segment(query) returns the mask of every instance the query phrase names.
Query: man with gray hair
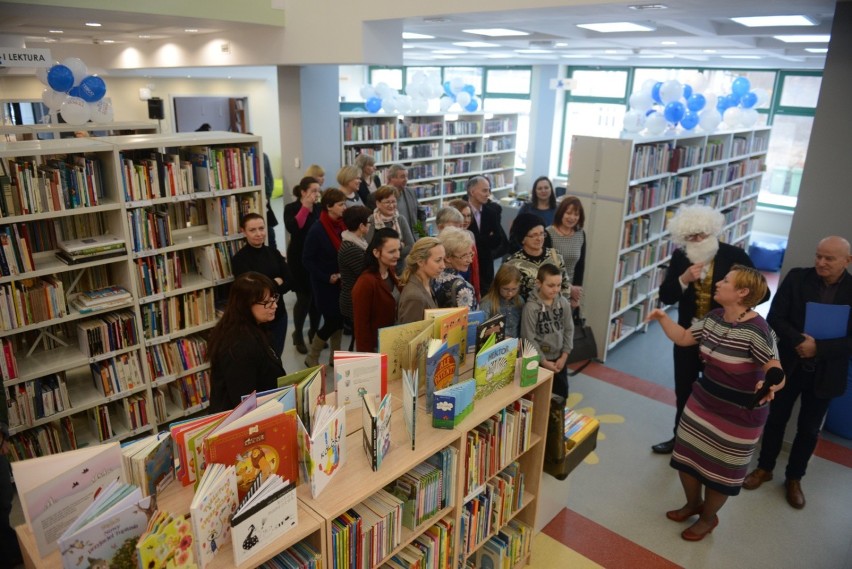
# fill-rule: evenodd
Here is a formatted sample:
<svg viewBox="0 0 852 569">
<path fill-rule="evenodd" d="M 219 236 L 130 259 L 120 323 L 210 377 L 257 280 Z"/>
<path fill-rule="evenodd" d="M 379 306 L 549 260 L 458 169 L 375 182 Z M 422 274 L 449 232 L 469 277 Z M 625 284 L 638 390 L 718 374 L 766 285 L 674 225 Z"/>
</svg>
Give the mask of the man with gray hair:
<svg viewBox="0 0 852 569">
<path fill-rule="evenodd" d="M 419 221 L 425 220 L 425 212 L 422 214 L 417 197 L 413 189 L 407 187 L 408 179 L 407 170 L 403 165 L 395 164 L 390 167 L 387 172 L 387 183 L 398 190 L 398 212 L 401 217 L 405 218 L 415 235 L 418 236 L 418 232 L 415 229 Z"/>
<path fill-rule="evenodd" d="M 491 200 L 491 184 L 488 178 L 481 176 L 474 176 L 467 181 L 466 188 L 469 204 L 473 218 L 468 229 L 473 233 L 479 258 L 480 293 L 484 295 L 489 289 L 494 276 L 494 261 L 503 256 L 506 252 L 508 240 L 501 223 L 502 207 Z"/>
<path fill-rule="evenodd" d="M 681 207 L 670 221 L 669 226 L 673 241 L 679 248 L 674 251 L 667 270 L 665 278 L 659 289 L 659 296 L 662 303 L 669 306 L 678 303 L 678 324 L 688 329 L 696 321 L 704 318 L 709 311 L 721 307 L 713 298 L 716 283 L 722 280 L 735 264 L 753 267 L 751 260 L 742 249 L 719 241 L 718 237 L 724 225 L 724 216 L 713 208 L 702 205 L 689 205 Z M 682 347 L 674 345 L 674 381 L 676 398 L 675 431 L 692 389 L 692 385 L 704 367 L 699 357 L 698 346 Z M 651 447 L 653 452 L 659 454 L 670 454 L 674 449 L 674 437 Z"/>
</svg>

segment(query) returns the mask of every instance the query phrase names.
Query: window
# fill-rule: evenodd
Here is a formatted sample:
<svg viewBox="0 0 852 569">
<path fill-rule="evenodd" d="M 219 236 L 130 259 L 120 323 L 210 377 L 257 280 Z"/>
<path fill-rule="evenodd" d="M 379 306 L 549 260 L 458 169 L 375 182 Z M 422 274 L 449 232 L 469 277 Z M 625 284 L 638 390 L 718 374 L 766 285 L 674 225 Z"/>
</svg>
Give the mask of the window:
<svg viewBox="0 0 852 569">
<path fill-rule="evenodd" d="M 471 84 L 474 88 L 476 95 L 481 97 L 483 90 L 483 68 L 479 67 L 444 67 L 444 82 L 454 78 L 459 77 L 463 79 L 465 84 Z"/>
<path fill-rule="evenodd" d="M 483 110 L 491 112 L 499 112 L 518 113 L 518 120 L 516 140 L 515 169 L 520 170 L 525 170 L 529 143 L 529 133 L 531 102 L 530 98 L 532 77 L 532 67 L 494 67 L 485 69 L 485 90 L 483 98 Z"/>
<path fill-rule="evenodd" d="M 510 68 L 506 69 L 486 69 L 486 92 L 491 93 L 525 95 L 530 96 L 530 89 L 532 72 L 531 68 Z"/>
<path fill-rule="evenodd" d="M 806 75 L 782 74 L 781 94 L 779 106 L 784 107 L 794 107 L 814 109 L 816 108 L 819 93 L 821 85 L 822 76 Z"/>
<path fill-rule="evenodd" d="M 386 83 L 390 87 L 400 92 L 403 88 L 403 68 L 370 68 L 370 84 L 374 86 L 382 82 Z"/>
<path fill-rule="evenodd" d="M 571 98 L 580 97 L 625 98 L 626 94 L 628 75 L 627 70 L 583 70 L 577 69 L 568 75 L 574 80 L 574 86 L 570 92 Z"/>
</svg>

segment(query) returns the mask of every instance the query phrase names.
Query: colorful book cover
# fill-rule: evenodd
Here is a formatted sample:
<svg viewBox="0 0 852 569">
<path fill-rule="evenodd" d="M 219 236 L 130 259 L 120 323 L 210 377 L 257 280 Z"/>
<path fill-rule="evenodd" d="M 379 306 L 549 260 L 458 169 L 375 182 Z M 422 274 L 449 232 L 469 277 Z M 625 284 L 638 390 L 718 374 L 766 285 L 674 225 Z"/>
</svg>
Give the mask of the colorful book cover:
<svg viewBox="0 0 852 569">
<path fill-rule="evenodd" d="M 387 356 L 383 354 L 336 351 L 334 353 L 335 382 L 337 393 L 337 405 L 348 410 L 360 408 L 363 396 L 368 393 L 384 397 L 387 392 Z"/>
<path fill-rule="evenodd" d="M 475 358 L 474 375 L 476 386 L 476 399 L 481 399 L 510 384 L 513 379 L 518 350 L 518 338 L 508 338 L 495 344 L 496 336 L 492 335 Z"/>
<path fill-rule="evenodd" d="M 184 487 L 194 482 L 194 462 L 189 452 L 187 437 L 192 435 L 195 431 L 212 422 L 221 421 L 230 412 L 226 411 L 216 414 L 193 419 L 172 423 L 169 428 L 175 447 L 175 455 L 177 459 L 177 463 L 175 472 L 176 476 Z"/>
<path fill-rule="evenodd" d="M 310 419 L 317 406 L 324 403 L 325 365 L 320 365 L 312 367 L 278 378 L 278 386 L 282 387 L 295 384 L 295 395 L 297 412 L 303 423 L 310 429 Z"/>
<path fill-rule="evenodd" d="M 458 381 L 460 361 L 459 345 L 448 346 L 446 342 L 434 338 L 430 343 L 426 356 L 425 372 L 426 376 L 426 407 L 431 407 L 433 400 L 433 395 L 435 391 L 443 389 L 452 385 Z"/>
<path fill-rule="evenodd" d="M 189 514 L 177 516 L 161 511 L 156 513 L 154 517 L 149 524 L 149 530 L 140 539 L 136 547 L 137 552 L 139 569 L 194 569 L 198 567 L 195 560 L 194 549 L 195 537 L 192 530 Z"/>
<path fill-rule="evenodd" d="M 520 340 L 519 346 L 520 368 L 520 383 L 521 387 L 528 387 L 536 384 L 538 380 L 538 376 L 540 361 L 540 355 L 534 346 L 528 342 Z"/>
<path fill-rule="evenodd" d="M 375 396 L 369 393 L 364 396 L 362 407 L 362 424 L 364 448 L 370 460 L 373 471 L 377 471 L 381 465 L 384 456 L 389 452 L 391 439 L 390 425 L 392 412 L 391 405 L 391 394 L 386 394 L 378 404 Z"/>
<path fill-rule="evenodd" d="M 346 410 L 343 406 L 337 408 L 326 405 L 322 405 L 317 408 L 313 419 L 314 429 L 309 433 L 299 421 L 299 441 L 302 458 L 300 464 L 305 479 L 310 485 L 312 497 L 316 498 L 331 480 L 340 470 L 345 461 L 346 419 Z"/>
<path fill-rule="evenodd" d="M 468 351 L 472 349 L 476 346 L 477 330 L 479 326 L 485 321 L 486 317 L 485 312 L 480 310 L 475 311 L 470 311 L 468 315 L 467 338 L 466 342 Z"/>
<path fill-rule="evenodd" d="M 501 313 L 497 313 L 490 318 L 482 322 L 477 329 L 476 336 L 475 353 L 479 353 L 482 347 L 493 333 L 495 336 L 495 343 L 502 341 L 505 337 L 505 316 Z"/>
<path fill-rule="evenodd" d="M 378 352 L 388 355 L 388 380 L 392 382 L 401 379 L 403 370 L 412 368 L 412 362 L 408 355 L 408 346 L 413 339 L 427 329 L 431 330 L 433 325 L 430 319 L 387 327 L 379 329 Z"/>
<path fill-rule="evenodd" d="M 436 428 L 451 429 L 455 427 L 465 418 L 469 415 L 473 408 L 476 389 L 475 380 L 470 379 L 435 392 L 432 410 L 432 426 Z"/>
<path fill-rule="evenodd" d="M 440 339 L 445 342 L 451 347 L 457 345 L 460 359 L 460 363 L 464 363 L 467 350 L 467 335 L 468 307 L 456 307 L 458 308 L 436 309 L 427 309 L 424 313 L 425 317 L 434 319 L 433 337 Z"/>
<path fill-rule="evenodd" d="M 174 445 L 170 432 L 166 431 L 122 446 L 122 453 L 124 457 L 125 471 L 130 482 L 139 486 L 144 496 L 155 495 L 166 487 L 175 479 L 174 456 Z"/>
<path fill-rule="evenodd" d="M 234 465 L 210 464 L 204 474 L 190 506 L 190 511 L 193 531 L 196 538 L 196 551 L 199 567 L 203 569 L 208 566 L 223 544 L 229 541 L 231 528 L 230 519 L 238 505 L 238 497 L 236 471 Z"/>
<path fill-rule="evenodd" d="M 417 387 L 418 391 L 426 389 L 426 357 L 429 346 L 433 339 L 433 326 L 431 325 L 424 329 L 409 341 L 408 348 L 407 365 L 406 369 L 417 372 L 418 383 Z"/>
</svg>

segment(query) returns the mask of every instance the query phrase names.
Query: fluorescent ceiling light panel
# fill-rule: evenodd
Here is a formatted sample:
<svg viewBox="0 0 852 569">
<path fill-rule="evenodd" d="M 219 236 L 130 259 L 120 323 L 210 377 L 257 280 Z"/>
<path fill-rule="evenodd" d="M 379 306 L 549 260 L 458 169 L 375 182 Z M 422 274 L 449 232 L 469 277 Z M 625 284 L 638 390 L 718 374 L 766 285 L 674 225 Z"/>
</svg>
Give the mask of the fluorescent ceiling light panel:
<svg viewBox="0 0 852 569">
<path fill-rule="evenodd" d="M 188 28 L 184 30 L 187 33 L 197 33 L 198 31 L 198 29 L 192 28 Z"/>
<path fill-rule="evenodd" d="M 791 26 L 813 26 L 817 23 L 803 15 L 779 15 L 777 16 L 743 17 L 729 18 L 733 21 L 744 26 L 751 27 L 768 27 Z"/>
<path fill-rule="evenodd" d="M 453 46 L 454 45 L 462 47 L 475 48 L 483 48 L 500 47 L 499 44 L 477 41 L 463 41 L 461 42 L 453 42 Z"/>
<path fill-rule="evenodd" d="M 466 50 L 454 49 L 442 49 L 438 50 L 433 50 L 432 53 L 435 54 L 453 55 L 456 54 L 464 54 L 468 52 Z"/>
<path fill-rule="evenodd" d="M 677 42 L 675 41 L 662 41 L 661 44 L 662 45 L 670 46 L 677 45 Z"/>
<path fill-rule="evenodd" d="M 512 54 L 499 53 L 497 54 L 490 54 L 485 56 L 486 58 L 493 59 L 506 59 L 514 57 Z"/>
<path fill-rule="evenodd" d="M 658 10 L 667 9 L 668 6 L 661 4 L 643 4 L 641 5 L 632 5 L 628 6 L 629 9 L 636 10 Z"/>
<path fill-rule="evenodd" d="M 412 39 L 433 39 L 436 37 L 429 35 L 425 34 L 421 34 L 410 32 L 402 32 L 402 38 L 411 40 Z"/>
<path fill-rule="evenodd" d="M 575 59 L 586 58 L 590 57 L 590 55 L 584 54 L 565 54 L 561 55 L 562 58 Z"/>
<path fill-rule="evenodd" d="M 522 54 L 549 54 L 553 52 L 550 50 L 540 49 L 516 49 L 515 52 Z"/>
<path fill-rule="evenodd" d="M 827 53 L 828 49 L 829 48 L 805 48 L 805 51 L 812 53 L 819 54 L 823 54 Z"/>
<path fill-rule="evenodd" d="M 529 33 L 517 30 L 502 28 L 486 28 L 482 29 L 464 29 L 463 32 L 471 34 L 493 37 L 527 36 Z"/>
<path fill-rule="evenodd" d="M 712 54 L 717 53 L 717 50 L 713 49 L 706 49 L 702 51 L 705 53 L 710 54 Z"/>
<path fill-rule="evenodd" d="M 775 35 L 774 38 L 786 43 L 828 43 L 830 40 L 830 35 Z"/>
<path fill-rule="evenodd" d="M 722 55 L 721 58 L 728 59 L 762 59 L 762 57 L 761 56 L 753 55 Z"/>
<path fill-rule="evenodd" d="M 102 25 L 102 24 L 95 22 L 89 22 L 85 23 L 85 26 L 90 27 L 101 27 Z"/>
<path fill-rule="evenodd" d="M 578 27 L 602 33 L 625 32 L 635 32 L 654 31 L 654 28 L 629 22 L 609 22 L 606 23 L 577 24 Z"/>
<path fill-rule="evenodd" d="M 50 31 L 49 29 L 49 33 L 54 34 L 61 34 L 65 32 L 62 30 L 51 29 Z"/>
</svg>

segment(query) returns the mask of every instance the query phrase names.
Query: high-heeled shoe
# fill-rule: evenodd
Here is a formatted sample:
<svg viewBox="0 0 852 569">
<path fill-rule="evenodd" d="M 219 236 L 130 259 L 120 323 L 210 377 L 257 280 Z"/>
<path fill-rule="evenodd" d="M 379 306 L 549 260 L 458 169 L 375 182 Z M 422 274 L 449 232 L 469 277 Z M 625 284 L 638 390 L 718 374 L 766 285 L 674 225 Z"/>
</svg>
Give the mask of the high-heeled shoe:
<svg viewBox="0 0 852 569">
<path fill-rule="evenodd" d="M 679 509 L 666 512 L 666 517 L 671 520 L 677 522 L 683 522 L 695 515 L 700 515 L 703 511 L 704 504 L 703 503 L 693 508 L 688 508 L 685 506 Z"/>
<path fill-rule="evenodd" d="M 713 522 L 708 530 L 702 533 L 700 533 L 693 531 L 691 526 L 682 532 L 681 536 L 683 540 L 695 542 L 702 540 L 713 531 L 719 522 L 718 516 L 714 516 Z"/>
</svg>

